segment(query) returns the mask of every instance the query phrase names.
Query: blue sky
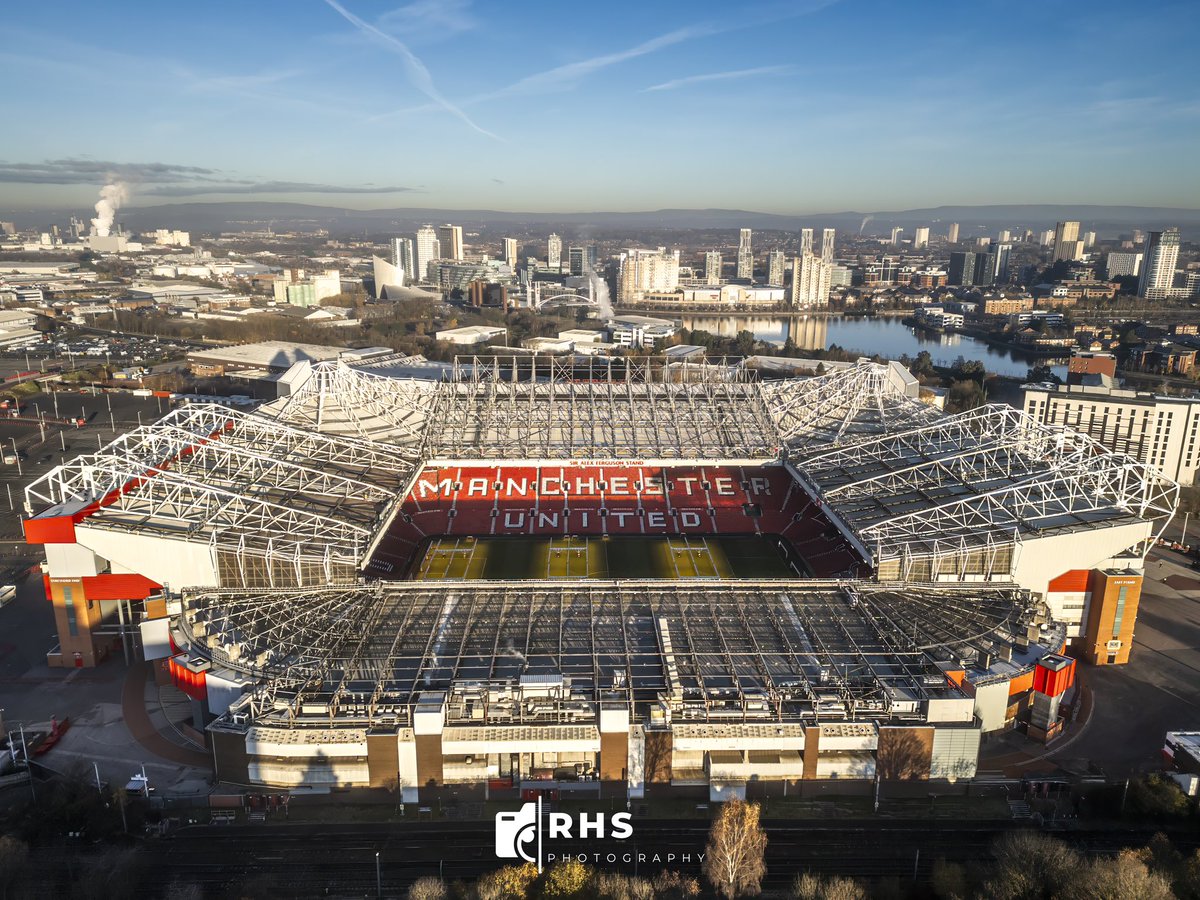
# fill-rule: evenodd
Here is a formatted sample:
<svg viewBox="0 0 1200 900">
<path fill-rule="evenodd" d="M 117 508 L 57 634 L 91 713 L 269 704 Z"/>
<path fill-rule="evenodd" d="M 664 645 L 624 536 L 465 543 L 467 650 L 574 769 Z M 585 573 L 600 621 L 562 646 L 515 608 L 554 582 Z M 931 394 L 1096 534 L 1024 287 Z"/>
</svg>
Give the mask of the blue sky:
<svg viewBox="0 0 1200 900">
<path fill-rule="evenodd" d="M 0 206 L 90 204 L 108 173 L 128 182 L 133 205 L 185 200 L 272 199 L 355 207 L 421 206 L 542 211 L 637 210 L 671 207 L 727 207 L 786 213 L 898 209 L 948 204 L 1059 202 L 1200 207 L 1200 183 L 1195 164 L 1200 141 L 1200 12 L 1193 1 L 1120 3 L 1047 0 L 795 0 L 791 2 L 507 3 L 460 0 L 286 0 L 92 3 L 9 4 L 0 22 L 0 93 Z"/>
</svg>

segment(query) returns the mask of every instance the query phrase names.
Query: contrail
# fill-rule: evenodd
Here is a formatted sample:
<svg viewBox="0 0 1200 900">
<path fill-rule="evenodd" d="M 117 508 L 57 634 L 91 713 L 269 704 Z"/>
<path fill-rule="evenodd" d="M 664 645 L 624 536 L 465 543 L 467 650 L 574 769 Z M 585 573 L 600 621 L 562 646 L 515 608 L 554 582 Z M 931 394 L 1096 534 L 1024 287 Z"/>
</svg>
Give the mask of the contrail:
<svg viewBox="0 0 1200 900">
<path fill-rule="evenodd" d="M 400 55 L 404 61 L 409 81 L 436 104 L 452 114 L 478 132 L 498 141 L 504 141 L 500 137 L 475 123 L 465 112 L 442 95 L 433 82 L 431 74 L 422 61 L 402 42 L 356 16 L 335 0 L 323 0 L 327 5 L 334 10 L 363 33 L 380 41 Z"/>
</svg>

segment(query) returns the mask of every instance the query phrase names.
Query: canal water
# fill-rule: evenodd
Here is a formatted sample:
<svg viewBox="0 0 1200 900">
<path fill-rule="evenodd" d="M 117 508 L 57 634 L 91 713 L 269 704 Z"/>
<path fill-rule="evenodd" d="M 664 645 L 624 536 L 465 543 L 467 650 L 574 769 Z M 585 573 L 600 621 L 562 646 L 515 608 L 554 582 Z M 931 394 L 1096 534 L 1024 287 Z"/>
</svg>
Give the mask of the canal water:
<svg viewBox="0 0 1200 900">
<path fill-rule="evenodd" d="M 929 352 L 936 365 L 951 365 L 960 355 L 968 360 L 981 360 L 989 373 L 1023 378 L 1031 366 L 1050 363 L 1056 375 L 1065 379 L 1065 362 L 1059 359 L 1048 359 L 993 345 L 966 335 L 935 333 L 906 326 L 899 317 L 786 316 L 734 316 L 715 314 L 688 314 L 680 317 L 684 328 L 707 331 L 725 337 L 733 337 L 743 330 L 750 330 L 757 339 L 781 346 L 790 338 L 802 349 L 827 349 L 834 344 L 850 352 L 895 359 L 903 355 L 914 357 L 923 350 Z"/>
</svg>

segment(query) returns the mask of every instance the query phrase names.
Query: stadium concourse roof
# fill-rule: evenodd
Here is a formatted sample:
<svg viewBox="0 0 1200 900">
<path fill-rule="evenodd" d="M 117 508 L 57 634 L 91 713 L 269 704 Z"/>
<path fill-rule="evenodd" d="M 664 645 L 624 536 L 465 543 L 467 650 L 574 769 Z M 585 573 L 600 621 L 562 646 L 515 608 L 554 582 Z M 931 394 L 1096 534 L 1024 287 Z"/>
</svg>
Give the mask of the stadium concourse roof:
<svg viewBox="0 0 1200 900">
<path fill-rule="evenodd" d="M 247 415 L 205 404 L 183 408 L 56 468 L 26 490 L 27 513 L 86 515 L 88 526 L 177 536 L 224 550 L 228 584 L 271 586 L 346 579 L 364 563 L 370 545 L 424 460 L 439 458 L 553 460 L 785 460 L 873 561 L 983 544 L 1008 544 L 1041 531 L 1170 516 L 1179 490 L 1143 465 L 1067 428 L 1036 424 L 1018 411 L 999 405 L 948 417 L 906 395 L 888 366 L 865 361 L 816 377 L 761 381 L 742 368 L 660 360 L 526 359 L 473 358 L 457 361 L 438 381 L 391 377 L 336 361 L 297 364 L 280 380 L 290 394 Z M 248 557 L 270 560 L 250 577 Z"/>
<path fill-rule="evenodd" d="M 699 721 L 896 715 L 898 705 L 946 695 L 946 669 L 989 668 L 995 660 L 1009 660 L 1016 669 L 1031 665 L 1047 647 L 1029 641 L 1030 632 L 1061 644 L 1062 628 L 1041 635 L 1038 614 L 1021 590 L 976 587 L 849 585 L 827 582 L 626 582 L 391 582 L 347 590 L 194 592 L 183 598 L 176 639 L 181 646 L 206 646 L 212 664 L 249 677 L 260 685 L 246 700 L 252 715 L 294 722 L 296 716 L 316 710 L 317 719 L 402 724 L 422 692 L 481 690 L 487 707 L 489 686 L 555 682 L 563 686 L 561 706 L 547 698 L 534 710 L 493 701 L 475 724 L 571 721 L 570 703 L 664 703 L 678 716 Z"/>
</svg>

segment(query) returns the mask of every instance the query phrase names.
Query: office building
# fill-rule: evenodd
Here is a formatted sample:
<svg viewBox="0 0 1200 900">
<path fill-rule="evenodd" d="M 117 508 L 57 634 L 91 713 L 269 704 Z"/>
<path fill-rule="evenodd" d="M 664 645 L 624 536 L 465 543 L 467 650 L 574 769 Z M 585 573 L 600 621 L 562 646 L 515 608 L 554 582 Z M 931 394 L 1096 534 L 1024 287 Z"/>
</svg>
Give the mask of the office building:
<svg viewBox="0 0 1200 900">
<path fill-rule="evenodd" d="M 1078 260 L 1082 254 L 1082 243 L 1079 239 L 1080 225 L 1079 221 L 1067 221 L 1057 223 L 1054 236 L 1053 262 L 1065 260 L 1070 261 Z"/>
<path fill-rule="evenodd" d="M 561 267 L 562 243 L 560 236 L 554 233 L 548 236 L 548 249 L 547 264 L 549 269 L 556 270 Z"/>
<path fill-rule="evenodd" d="M 768 272 L 767 283 L 773 286 L 782 286 L 784 282 L 785 260 L 784 252 L 780 249 L 773 249 L 768 253 L 767 260 L 767 270 Z"/>
<path fill-rule="evenodd" d="M 416 231 L 415 242 L 415 257 L 416 277 L 418 281 L 429 281 L 429 264 L 441 257 L 441 248 L 437 233 L 432 225 L 425 225 Z"/>
<path fill-rule="evenodd" d="M 1140 275 L 1143 258 L 1143 252 L 1111 252 L 1107 255 L 1105 266 L 1106 276 L 1110 279 Z"/>
<path fill-rule="evenodd" d="M 568 248 L 568 265 L 570 274 L 576 276 L 585 274 L 586 268 L 585 264 L 586 256 L 585 247 L 573 246 Z"/>
<path fill-rule="evenodd" d="M 1034 421 L 1050 425 L 1064 425 L 1088 435 L 1111 450 L 1127 454 L 1183 485 L 1191 485 L 1200 466 L 1200 399 L 1162 396 L 1151 392 L 1117 389 L 1109 386 L 1038 385 L 1025 388 L 1024 410 Z"/>
<path fill-rule="evenodd" d="M 405 281 L 409 283 L 417 281 L 417 268 L 413 242 L 412 238 L 402 237 L 393 238 L 392 247 L 392 256 L 391 265 L 404 274 Z"/>
<path fill-rule="evenodd" d="M 1007 243 L 1011 242 L 1011 230 L 1007 229 L 1001 229 L 998 233 L 997 243 Z"/>
<path fill-rule="evenodd" d="M 947 235 L 947 241 L 952 244 L 957 243 L 959 239 L 959 233 L 960 227 L 958 223 L 952 223 L 948 226 Z"/>
<path fill-rule="evenodd" d="M 1040 232 L 1038 240 L 1039 245 L 1045 247 L 1052 246 L 1055 239 L 1055 229 L 1048 229 Z"/>
<path fill-rule="evenodd" d="M 972 283 L 976 286 L 984 287 L 993 285 L 996 280 L 997 254 L 993 249 L 986 252 L 975 254 L 975 269 Z"/>
<path fill-rule="evenodd" d="M 915 228 L 913 243 L 913 249 L 923 249 L 928 247 L 929 239 L 929 228 L 923 226 Z"/>
<path fill-rule="evenodd" d="M 993 245 L 992 250 L 996 257 L 994 265 L 994 281 L 1001 284 L 1009 282 L 1010 276 L 1010 261 L 1012 245 L 1008 243 L 999 243 Z"/>
<path fill-rule="evenodd" d="M 794 260 L 793 267 L 792 296 L 792 306 L 801 309 L 823 307 L 828 305 L 831 284 L 832 264 L 827 262 L 812 252 L 804 252 Z"/>
<path fill-rule="evenodd" d="M 720 252 L 715 251 L 708 251 L 705 256 L 705 284 L 709 286 L 719 286 L 721 282 L 723 261 Z"/>
<path fill-rule="evenodd" d="M 504 238 L 503 245 L 503 251 L 504 259 L 509 268 L 515 272 L 517 268 L 518 256 L 518 241 L 514 238 Z"/>
<path fill-rule="evenodd" d="M 827 264 L 831 264 L 834 258 L 835 244 L 835 236 L 836 232 L 834 228 L 825 228 L 822 233 L 821 256 L 822 260 Z"/>
<path fill-rule="evenodd" d="M 311 307 L 318 305 L 321 300 L 338 295 L 341 291 L 340 272 L 335 268 L 305 278 L 302 270 L 285 270 L 285 275 L 273 281 L 273 295 L 276 303 L 286 303 L 294 306 Z"/>
<path fill-rule="evenodd" d="M 1145 248 L 1143 267 L 1140 277 L 1138 295 L 1147 299 L 1163 299 L 1172 295 L 1175 271 L 1180 247 L 1180 234 L 1178 228 L 1170 228 L 1165 230 L 1150 232 Z"/>
<path fill-rule="evenodd" d="M 976 253 L 968 251 L 957 251 L 950 254 L 948 269 L 948 284 L 954 286 L 969 286 L 973 284 L 976 264 Z"/>
<path fill-rule="evenodd" d="M 900 242 L 900 237 L 903 231 L 903 229 L 899 227 L 893 227 L 891 231 L 890 243 L 894 246 L 898 246 Z"/>
<path fill-rule="evenodd" d="M 628 303 L 639 302 L 645 293 L 674 291 L 679 285 L 679 251 L 670 251 L 661 247 L 654 250 L 631 248 L 621 254 L 619 266 L 617 303 Z"/>
<path fill-rule="evenodd" d="M 812 228 L 802 228 L 800 232 L 800 253 L 813 252 L 814 248 L 814 233 Z"/>
<path fill-rule="evenodd" d="M 443 258 L 455 261 L 461 261 L 465 260 L 462 227 L 456 225 L 446 224 L 438 228 L 438 235 L 441 246 L 441 251 Z"/>
<path fill-rule="evenodd" d="M 1089 231 L 1084 234 L 1083 241 L 1085 249 L 1090 249 L 1094 247 L 1096 242 L 1097 236 L 1095 231 Z"/>
<path fill-rule="evenodd" d="M 746 279 L 753 280 L 754 269 L 751 242 L 751 228 L 742 228 L 740 232 L 736 275 L 738 279 Z"/>
</svg>

